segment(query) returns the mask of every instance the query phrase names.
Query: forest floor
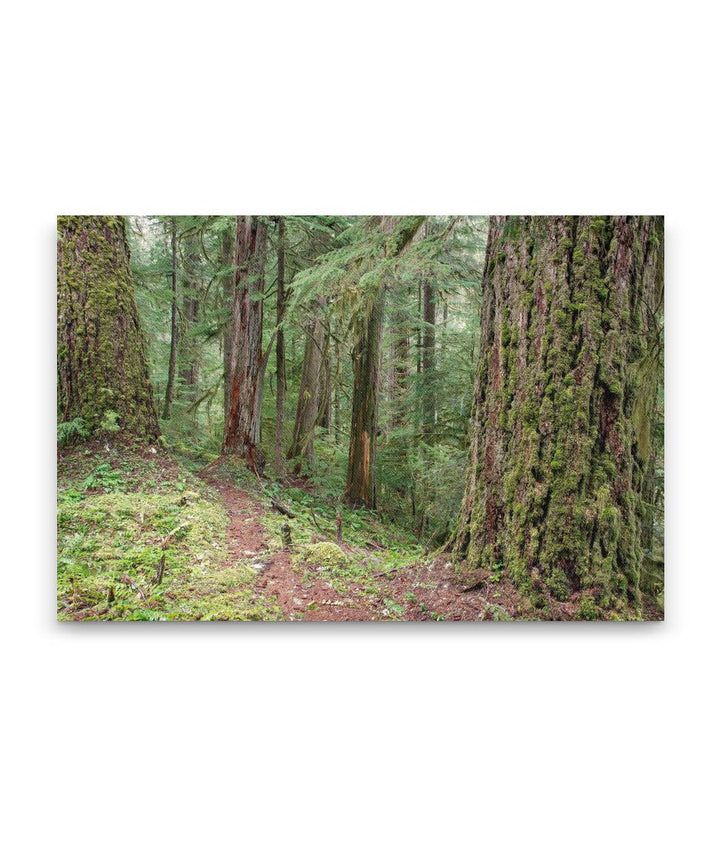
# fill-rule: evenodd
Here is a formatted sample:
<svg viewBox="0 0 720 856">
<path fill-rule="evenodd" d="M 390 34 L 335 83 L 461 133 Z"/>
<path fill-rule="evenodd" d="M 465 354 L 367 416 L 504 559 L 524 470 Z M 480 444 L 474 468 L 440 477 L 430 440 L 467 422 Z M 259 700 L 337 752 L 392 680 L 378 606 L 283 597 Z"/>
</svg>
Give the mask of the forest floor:
<svg viewBox="0 0 720 856">
<path fill-rule="evenodd" d="M 578 602 L 545 602 L 542 609 L 520 594 L 501 571 L 487 574 L 481 584 L 467 591 L 450 556 L 431 550 L 408 531 L 381 519 L 377 513 L 334 504 L 314 494 L 311 485 L 297 478 L 281 484 L 260 479 L 235 460 L 221 457 L 195 473 L 161 448 L 131 448 L 105 440 L 60 451 L 58 471 L 58 617 L 62 620 L 144 620 L 167 621 L 210 620 L 351 621 L 570 619 L 578 616 Z M 343 532 L 338 538 L 337 515 Z"/>
<path fill-rule="evenodd" d="M 452 564 L 440 557 L 423 557 L 420 561 L 411 550 L 408 564 L 393 567 L 398 551 L 392 550 L 393 562 L 388 563 L 384 554 L 392 551 L 382 542 L 381 526 L 356 528 L 350 541 L 330 532 L 332 522 L 321 509 L 311 515 L 317 533 L 302 532 L 308 523 L 294 524 L 299 515 L 280 502 L 287 512 L 267 507 L 259 493 L 236 487 L 227 477 L 221 461 L 210 466 L 201 474 L 217 491 L 227 510 L 229 518 L 227 540 L 231 562 L 240 563 L 250 560 L 257 574 L 254 590 L 255 596 L 275 598 L 286 620 L 335 621 L 409 620 L 475 620 L 487 617 L 510 617 L 502 605 L 489 602 L 477 592 L 463 592 L 451 578 Z M 292 539 L 295 528 L 309 539 L 302 545 L 279 548 L 277 538 L 269 534 L 283 517 Z M 379 540 L 369 540 L 369 534 Z"/>
</svg>

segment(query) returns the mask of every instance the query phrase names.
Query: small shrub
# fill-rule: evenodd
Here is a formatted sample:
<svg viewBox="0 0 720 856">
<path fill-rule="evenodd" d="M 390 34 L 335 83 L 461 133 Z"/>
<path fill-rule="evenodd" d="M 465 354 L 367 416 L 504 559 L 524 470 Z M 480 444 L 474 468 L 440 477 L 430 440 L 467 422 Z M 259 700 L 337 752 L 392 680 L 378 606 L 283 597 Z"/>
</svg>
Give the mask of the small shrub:
<svg viewBox="0 0 720 856">
<path fill-rule="evenodd" d="M 76 442 L 88 439 L 90 435 L 90 431 L 82 418 L 78 417 L 71 421 L 58 423 L 57 428 L 57 441 L 60 446 L 64 447 Z"/>
<path fill-rule="evenodd" d="M 120 430 L 120 426 L 118 424 L 119 414 L 112 410 L 107 410 L 104 414 L 100 427 L 101 431 L 110 433 L 114 433 Z"/>
<path fill-rule="evenodd" d="M 96 488 L 111 489 L 116 487 L 122 482 L 123 478 L 121 473 L 112 469 L 109 463 L 101 463 L 95 469 L 85 480 L 82 485 L 83 490 L 87 490 Z"/>
</svg>

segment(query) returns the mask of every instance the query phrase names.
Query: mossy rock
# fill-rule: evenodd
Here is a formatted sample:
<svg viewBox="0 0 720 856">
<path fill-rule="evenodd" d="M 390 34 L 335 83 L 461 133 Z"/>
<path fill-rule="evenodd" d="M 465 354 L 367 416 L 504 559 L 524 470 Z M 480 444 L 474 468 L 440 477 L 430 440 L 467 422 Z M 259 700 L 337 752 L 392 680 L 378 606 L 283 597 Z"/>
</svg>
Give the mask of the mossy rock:
<svg viewBox="0 0 720 856">
<path fill-rule="evenodd" d="M 343 570 L 348 568 L 350 564 L 348 557 L 338 545 L 332 542 L 319 542 L 305 547 L 300 554 L 301 561 L 316 568 L 325 568 L 331 570 Z"/>
</svg>

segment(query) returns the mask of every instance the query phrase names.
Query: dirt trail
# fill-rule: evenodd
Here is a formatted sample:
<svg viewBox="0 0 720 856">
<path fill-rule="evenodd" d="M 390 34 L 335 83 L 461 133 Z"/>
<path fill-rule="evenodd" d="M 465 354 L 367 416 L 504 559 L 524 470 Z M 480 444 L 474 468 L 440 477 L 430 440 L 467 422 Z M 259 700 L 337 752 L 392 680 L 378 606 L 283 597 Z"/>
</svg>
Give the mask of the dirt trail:
<svg viewBox="0 0 720 856">
<path fill-rule="evenodd" d="M 376 578 L 376 593 L 369 594 L 363 586 L 349 582 L 339 593 L 328 580 L 303 581 L 303 575 L 295 569 L 291 550 L 274 551 L 270 548 L 268 535 L 261 521 L 267 510 L 255 495 L 229 484 L 224 475 L 210 466 L 201 473 L 202 478 L 217 490 L 228 511 L 227 543 L 232 564 L 243 562 L 251 565 L 258 573 L 254 593 L 276 598 L 286 620 L 323 621 L 353 621 L 386 620 L 401 617 L 388 604 L 402 604 L 402 620 L 481 620 L 513 615 L 516 609 L 513 594 L 502 587 L 492 587 L 467 592 L 458 587 L 452 576 L 452 567 L 445 557 L 438 557 L 389 574 L 379 574 Z"/>
<path fill-rule="evenodd" d="M 273 551 L 269 547 L 267 533 L 261 521 L 266 509 L 254 495 L 231 485 L 208 468 L 201 474 L 205 481 L 217 490 L 228 511 L 227 543 L 232 563 L 246 562 L 259 572 L 255 588 L 256 593 L 276 597 L 286 620 L 332 621 L 369 620 L 380 617 L 359 594 L 358 587 L 343 595 L 337 593 L 330 582 L 321 580 L 303 583 L 302 575 L 293 568 L 292 554 L 289 550 Z"/>
</svg>

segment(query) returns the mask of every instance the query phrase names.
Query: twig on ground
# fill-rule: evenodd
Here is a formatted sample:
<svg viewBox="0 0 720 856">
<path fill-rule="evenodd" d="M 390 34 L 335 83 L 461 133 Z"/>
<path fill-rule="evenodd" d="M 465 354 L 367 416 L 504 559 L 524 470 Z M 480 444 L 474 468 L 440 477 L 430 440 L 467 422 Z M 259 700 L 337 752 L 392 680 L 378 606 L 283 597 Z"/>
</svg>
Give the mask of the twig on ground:
<svg viewBox="0 0 720 856">
<path fill-rule="evenodd" d="M 190 525 L 188 521 L 181 524 L 165 536 L 161 543 L 161 557 L 152 581 L 154 585 L 161 585 L 164 573 L 166 560 L 166 549 L 171 538 L 181 530 Z"/>
<path fill-rule="evenodd" d="M 129 576 L 125 575 L 121 575 L 119 578 L 121 582 L 129 586 L 132 590 L 136 592 L 143 602 L 147 604 L 147 599 L 143 591 Z"/>
<path fill-rule="evenodd" d="M 339 508 L 336 511 L 336 540 L 340 545 L 342 542 L 342 520 Z"/>
<path fill-rule="evenodd" d="M 275 498 L 271 497 L 271 505 L 274 509 L 288 517 L 292 519 L 296 517 L 295 513 L 291 511 L 288 507 L 284 505 Z"/>
</svg>

